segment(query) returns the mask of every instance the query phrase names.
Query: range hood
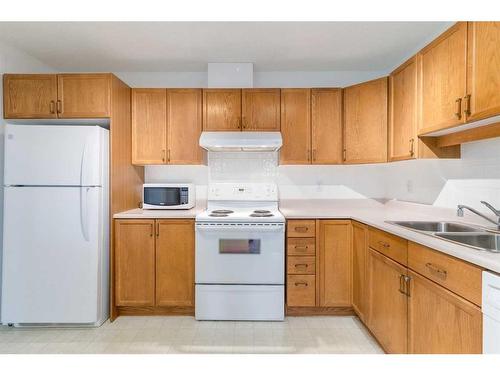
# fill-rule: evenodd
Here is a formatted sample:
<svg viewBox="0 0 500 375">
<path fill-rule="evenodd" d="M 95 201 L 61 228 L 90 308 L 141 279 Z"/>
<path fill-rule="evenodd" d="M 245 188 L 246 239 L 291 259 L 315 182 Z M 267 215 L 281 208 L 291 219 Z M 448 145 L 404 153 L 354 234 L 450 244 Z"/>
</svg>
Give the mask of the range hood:
<svg viewBox="0 0 500 375">
<path fill-rule="evenodd" d="M 282 145 L 282 137 L 280 132 L 243 132 L 235 131 L 233 132 L 202 132 L 199 142 L 200 146 L 208 151 L 217 152 L 233 152 L 237 151 L 250 152 L 271 152 L 278 151 Z"/>
</svg>

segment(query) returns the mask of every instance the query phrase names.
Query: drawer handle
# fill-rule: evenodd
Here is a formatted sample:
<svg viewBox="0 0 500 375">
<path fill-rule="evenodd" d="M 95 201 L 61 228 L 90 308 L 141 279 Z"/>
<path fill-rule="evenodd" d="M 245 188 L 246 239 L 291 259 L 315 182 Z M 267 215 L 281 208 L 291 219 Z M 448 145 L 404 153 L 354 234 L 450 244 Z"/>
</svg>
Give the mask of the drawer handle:
<svg viewBox="0 0 500 375">
<path fill-rule="evenodd" d="M 308 248 L 308 246 L 294 246 L 295 249 L 300 250 L 307 250 Z"/>
<path fill-rule="evenodd" d="M 308 264 L 295 264 L 294 267 L 308 267 Z"/>
<path fill-rule="evenodd" d="M 430 271 L 443 279 L 446 279 L 447 277 L 447 271 L 439 268 L 439 267 L 429 262 L 425 265 Z"/>
<path fill-rule="evenodd" d="M 301 227 L 296 227 L 293 229 L 297 232 L 302 232 L 300 233 L 307 232 L 309 228 L 304 226 L 299 226 Z"/>
<path fill-rule="evenodd" d="M 308 283 L 306 282 L 295 282 L 295 286 L 303 286 L 307 287 L 308 285 Z"/>
<path fill-rule="evenodd" d="M 382 241 L 378 241 L 378 244 L 385 248 L 389 248 L 390 246 L 390 244 L 386 242 Z"/>
</svg>

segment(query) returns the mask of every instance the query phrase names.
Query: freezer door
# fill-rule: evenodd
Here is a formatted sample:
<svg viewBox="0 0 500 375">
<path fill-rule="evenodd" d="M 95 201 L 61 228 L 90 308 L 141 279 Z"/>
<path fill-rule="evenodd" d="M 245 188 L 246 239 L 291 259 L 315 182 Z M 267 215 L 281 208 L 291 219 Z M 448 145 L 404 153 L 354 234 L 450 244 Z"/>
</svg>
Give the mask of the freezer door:
<svg viewBox="0 0 500 375">
<path fill-rule="evenodd" d="M 107 130 L 96 126 L 30 125 L 8 124 L 5 130 L 5 154 L 4 185 L 30 185 L 47 186 L 51 185 L 68 186 L 76 186 L 85 185 L 98 186 L 102 184 L 103 159 L 106 155 L 101 144 L 107 140 Z"/>
<path fill-rule="evenodd" d="M 2 323 L 29 323 L 93 323 L 97 321 L 102 303 L 100 285 L 101 277 L 108 277 L 100 272 L 100 238 L 103 224 L 99 214 L 100 200 L 102 199 L 101 188 L 75 187 L 7 187 L 5 191 L 5 201 L 2 300 Z"/>
</svg>

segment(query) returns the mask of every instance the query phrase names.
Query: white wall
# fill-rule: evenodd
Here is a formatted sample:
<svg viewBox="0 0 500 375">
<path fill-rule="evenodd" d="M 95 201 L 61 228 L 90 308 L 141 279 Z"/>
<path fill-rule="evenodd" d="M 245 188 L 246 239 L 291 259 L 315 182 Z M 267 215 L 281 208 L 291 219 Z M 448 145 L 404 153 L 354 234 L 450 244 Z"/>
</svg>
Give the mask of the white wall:
<svg viewBox="0 0 500 375">
<path fill-rule="evenodd" d="M 0 75 L 7 73 L 35 73 L 54 72 L 53 69 L 34 58 L 20 51 L 0 42 Z M 0 180 L 0 209 L 0 249 L 1 250 L 3 242 L 3 177 L 4 155 L 3 149 L 4 145 L 4 131 L 3 106 L 0 105 Z M 0 81 L 0 103 L 3 103 L 3 92 L 2 81 Z M 0 251 L 0 281 L 1 279 L 1 253 L 3 252 Z M 0 289 L 0 298 L 1 296 L 1 287 Z"/>
</svg>

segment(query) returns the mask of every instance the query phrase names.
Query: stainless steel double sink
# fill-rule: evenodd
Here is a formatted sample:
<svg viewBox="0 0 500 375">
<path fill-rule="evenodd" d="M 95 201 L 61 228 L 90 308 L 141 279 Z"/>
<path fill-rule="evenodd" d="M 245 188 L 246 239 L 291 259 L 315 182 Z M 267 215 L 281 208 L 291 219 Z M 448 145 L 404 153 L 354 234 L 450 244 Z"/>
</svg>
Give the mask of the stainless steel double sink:
<svg viewBox="0 0 500 375">
<path fill-rule="evenodd" d="M 463 245 L 476 249 L 489 251 L 491 252 L 500 253 L 500 234 L 493 232 L 487 228 L 455 222 L 441 221 L 385 221 L 388 223 L 416 231 Z"/>
</svg>

